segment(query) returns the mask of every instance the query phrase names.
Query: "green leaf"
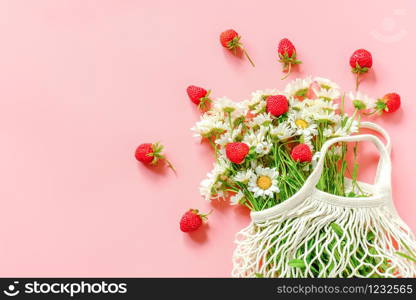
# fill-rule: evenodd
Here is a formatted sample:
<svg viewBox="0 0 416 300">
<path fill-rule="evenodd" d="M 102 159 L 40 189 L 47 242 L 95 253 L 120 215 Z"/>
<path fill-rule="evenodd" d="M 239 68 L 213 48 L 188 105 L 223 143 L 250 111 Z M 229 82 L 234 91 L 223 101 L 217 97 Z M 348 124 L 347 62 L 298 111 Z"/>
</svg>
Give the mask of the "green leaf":
<svg viewBox="0 0 416 300">
<path fill-rule="evenodd" d="M 305 89 L 301 89 L 297 91 L 296 90 L 295 96 L 302 97 L 306 96 L 307 92 L 308 92 L 308 88 L 303 88 Z"/>
<path fill-rule="evenodd" d="M 411 257 L 408 255 L 401 252 L 396 252 L 396 254 L 401 256 L 416 263 L 416 258 Z"/>
<path fill-rule="evenodd" d="M 415 255 L 407 244 L 402 241 L 401 242 L 402 246 L 403 245 L 410 255 L 411 256 L 415 258 L 416 260 L 416 255 Z"/>
<path fill-rule="evenodd" d="M 342 237 L 344 232 L 343 231 L 341 227 L 335 223 L 331 223 L 330 225 L 331 227 L 334 231 L 339 237 Z"/>
<path fill-rule="evenodd" d="M 358 109 L 359 110 L 367 109 L 366 108 L 366 104 L 365 104 L 360 100 L 353 100 L 352 102 L 354 107 Z"/>
<path fill-rule="evenodd" d="M 264 276 L 262 274 L 258 273 L 255 274 L 256 278 L 264 278 Z"/>
<path fill-rule="evenodd" d="M 289 261 L 288 264 L 291 267 L 300 268 L 304 268 L 305 266 L 305 264 L 303 260 L 299 259 L 293 259 Z"/>
<path fill-rule="evenodd" d="M 354 180 L 356 180 L 358 176 L 358 167 L 359 169 L 358 163 L 355 162 L 353 167 L 353 171 L 352 178 Z"/>
</svg>

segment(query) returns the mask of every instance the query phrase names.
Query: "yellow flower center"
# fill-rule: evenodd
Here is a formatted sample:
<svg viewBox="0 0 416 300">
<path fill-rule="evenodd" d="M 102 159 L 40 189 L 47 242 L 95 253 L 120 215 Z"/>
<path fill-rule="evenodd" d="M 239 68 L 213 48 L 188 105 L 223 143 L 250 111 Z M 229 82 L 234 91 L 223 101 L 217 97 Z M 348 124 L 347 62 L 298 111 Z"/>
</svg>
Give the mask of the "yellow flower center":
<svg viewBox="0 0 416 300">
<path fill-rule="evenodd" d="M 307 128 L 308 127 L 308 123 L 304 120 L 303 119 L 299 119 L 295 121 L 295 124 L 299 127 L 303 129 Z"/>
<path fill-rule="evenodd" d="M 272 181 L 271 181 L 270 177 L 266 176 L 259 176 L 259 178 L 257 180 L 257 186 L 262 189 L 265 190 L 266 190 L 272 185 Z"/>
</svg>

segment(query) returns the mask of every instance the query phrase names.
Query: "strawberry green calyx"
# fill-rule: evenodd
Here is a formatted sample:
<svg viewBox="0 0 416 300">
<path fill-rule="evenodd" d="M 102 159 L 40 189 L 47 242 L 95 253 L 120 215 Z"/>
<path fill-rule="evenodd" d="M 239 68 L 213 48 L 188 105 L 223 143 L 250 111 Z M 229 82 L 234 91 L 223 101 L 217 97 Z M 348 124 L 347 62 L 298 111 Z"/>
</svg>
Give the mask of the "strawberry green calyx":
<svg viewBox="0 0 416 300">
<path fill-rule="evenodd" d="M 190 209 L 190 211 L 201 218 L 203 222 L 204 222 L 208 221 L 208 217 L 213 211 L 214 210 L 210 210 L 207 214 L 200 214 L 198 209 Z"/>
<path fill-rule="evenodd" d="M 164 146 L 162 145 L 158 142 L 152 144 L 152 148 L 153 152 L 147 154 L 147 156 L 153 157 L 153 159 L 151 162 L 152 165 L 158 164 L 157 163 L 160 159 L 164 159 L 164 157 L 161 153 L 163 150 Z"/>
<path fill-rule="evenodd" d="M 255 65 L 251 58 L 248 54 L 247 52 L 240 41 L 241 37 L 242 36 L 237 36 L 232 39 L 232 40 L 228 42 L 227 47 L 230 50 L 235 54 L 236 54 L 237 49 L 240 48 L 246 57 L 249 61 L 252 66 L 255 67 Z"/>
<path fill-rule="evenodd" d="M 156 165 L 157 164 L 159 160 L 164 160 L 167 164 L 169 168 L 171 168 L 176 174 L 176 170 L 175 169 L 168 159 L 166 159 L 165 155 L 162 154 L 164 147 L 160 142 L 157 142 L 152 144 L 152 148 L 153 152 L 152 153 L 148 153 L 147 156 L 149 156 L 153 157 L 153 160 L 151 162 L 152 165 Z"/>
<path fill-rule="evenodd" d="M 279 53 L 279 62 L 283 64 L 283 72 L 287 73 L 280 79 L 282 80 L 286 79 L 289 75 L 291 71 L 292 65 L 295 65 L 303 63 L 301 61 L 296 59 L 296 53 L 294 50 L 291 56 L 286 52 L 283 55 Z"/>
<path fill-rule="evenodd" d="M 386 102 L 385 103 L 384 99 L 378 99 L 376 103 L 375 104 L 375 109 L 369 112 L 365 113 L 367 116 L 376 114 L 381 115 L 384 113 L 382 112 L 388 112 L 388 108 Z"/>
<path fill-rule="evenodd" d="M 387 109 L 388 111 L 387 105 L 384 99 L 378 99 L 375 105 L 376 109 L 376 113 L 377 112 L 380 114 Z"/>
<path fill-rule="evenodd" d="M 237 49 L 240 48 L 242 48 L 242 44 L 240 42 L 241 37 L 239 36 L 237 36 L 235 37 L 227 43 L 227 48 L 233 52 L 235 54 Z"/>
<path fill-rule="evenodd" d="M 358 62 L 357 62 L 355 67 L 351 69 L 353 73 L 362 74 L 367 73 L 369 69 L 368 67 L 361 67 Z"/>
<path fill-rule="evenodd" d="M 202 111 L 207 111 L 210 107 L 210 105 L 212 101 L 209 97 L 211 90 L 208 90 L 205 96 L 200 98 L 200 101 L 198 105 L 198 109 Z"/>
<path fill-rule="evenodd" d="M 361 67 L 357 61 L 355 68 L 352 68 L 352 73 L 356 74 L 356 90 L 357 92 L 359 87 L 360 81 L 360 80 L 359 76 L 368 72 L 369 70 L 369 68 L 365 67 Z"/>
</svg>

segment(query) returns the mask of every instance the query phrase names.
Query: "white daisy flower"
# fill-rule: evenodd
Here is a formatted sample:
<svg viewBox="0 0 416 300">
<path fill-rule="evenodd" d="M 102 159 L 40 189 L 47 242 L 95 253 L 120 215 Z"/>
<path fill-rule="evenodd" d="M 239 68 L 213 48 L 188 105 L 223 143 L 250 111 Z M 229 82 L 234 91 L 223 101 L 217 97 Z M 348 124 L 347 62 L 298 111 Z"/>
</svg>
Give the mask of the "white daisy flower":
<svg viewBox="0 0 416 300">
<path fill-rule="evenodd" d="M 328 127 L 324 129 L 323 132 L 323 136 L 326 137 L 332 137 L 334 133 L 333 129 L 331 128 L 333 127 Z"/>
<path fill-rule="evenodd" d="M 287 84 L 285 88 L 285 93 L 298 99 L 302 100 L 307 97 L 306 96 L 309 88 L 313 81 L 311 77 L 307 77 L 303 79 L 298 78 Z"/>
<path fill-rule="evenodd" d="M 241 171 L 237 172 L 237 173 L 233 178 L 234 181 L 239 182 L 246 184 L 247 184 L 250 179 L 254 173 L 252 169 L 248 169 L 245 171 Z"/>
<path fill-rule="evenodd" d="M 307 99 L 302 102 L 303 104 L 303 108 L 311 112 L 314 112 L 322 110 L 327 110 L 334 111 L 338 109 L 338 104 L 334 103 L 331 101 L 327 101 L 320 99 Z"/>
<path fill-rule="evenodd" d="M 249 182 L 249 190 L 254 193 L 254 197 L 273 197 L 273 194 L 279 192 L 279 189 L 277 185 L 277 181 L 278 173 L 275 168 L 267 168 L 269 167 L 264 168 L 258 165 L 255 170 L 255 174 L 251 178 Z"/>
<path fill-rule="evenodd" d="M 264 91 L 260 90 L 256 90 L 256 91 L 251 93 L 252 98 L 251 99 L 249 102 L 249 106 L 253 106 L 257 104 L 261 101 L 263 100 Z"/>
<path fill-rule="evenodd" d="M 242 129 L 242 125 L 241 123 L 238 127 L 233 130 L 231 130 L 228 128 L 226 132 L 219 136 L 215 141 L 216 144 L 221 146 L 224 147 L 229 143 L 231 143 L 235 141 L 237 136 L 239 136 L 241 133 Z"/>
<path fill-rule="evenodd" d="M 298 110 L 298 111 L 302 110 L 305 106 L 305 105 L 304 101 L 300 101 L 293 97 L 294 96 L 290 96 L 288 97 L 287 97 L 289 104 L 289 110 Z"/>
<path fill-rule="evenodd" d="M 226 147 L 220 147 L 218 150 L 217 148 L 218 152 L 218 156 L 221 157 L 226 157 Z"/>
<path fill-rule="evenodd" d="M 346 128 L 342 127 L 337 127 L 332 134 L 332 137 L 343 137 L 348 135 Z"/>
<path fill-rule="evenodd" d="M 243 142 L 250 146 L 248 147 L 253 147 L 257 146 L 257 144 L 261 143 L 264 141 L 269 129 L 269 127 L 267 127 L 261 126 L 257 131 L 251 130 L 244 136 Z"/>
<path fill-rule="evenodd" d="M 227 193 L 224 189 L 224 188 L 220 182 L 216 182 L 213 187 L 211 199 L 214 200 L 223 200 L 227 198 Z"/>
<path fill-rule="evenodd" d="M 321 111 L 313 113 L 312 116 L 314 120 L 319 121 L 324 121 L 332 123 L 336 123 L 339 119 L 339 115 L 338 115 L 333 111 L 325 110 L 321 110 Z"/>
<path fill-rule="evenodd" d="M 218 176 L 223 175 L 230 167 L 230 162 L 229 164 L 228 160 L 222 159 L 221 158 L 217 160 L 217 161 L 214 165 L 213 173 L 215 174 L 218 179 Z"/>
<path fill-rule="evenodd" d="M 191 130 L 195 132 L 195 137 L 210 137 L 214 135 L 218 135 L 224 132 L 228 129 L 226 124 L 219 119 L 217 115 L 213 114 L 204 114 L 203 116 L 202 114 L 200 121 L 199 120 Z"/>
<path fill-rule="evenodd" d="M 335 137 L 340 137 L 347 136 L 353 133 L 357 133 L 359 129 L 359 123 L 355 120 L 351 118 L 347 117 L 348 119 L 343 127 L 342 125 L 341 127 L 341 121 L 337 123 L 332 136 Z"/>
<path fill-rule="evenodd" d="M 335 112 L 338 108 L 338 104 L 333 103 L 332 101 L 326 101 L 321 99 L 317 99 L 313 100 L 306 99 L 306 100 L 302 102 L 305 102 L 305 109 L 309 114 L 312 119 L 322 121 L 329 121 L 334 123 L 338 121 L 339 121 L 339 115 Z"/>
<path fill-rule="evenodd" d="M 226 173 L 229 166 L 228 163 L 221 159 L 214 163 L 214 167 L 212 171 L 207 174 L 207 178 L 201 181 L 199 189 L 200 193 L 206 200 L 210 200 L 216 198 L 224 198 L 224 192 L 220 189 L 221 185 L 218 181 L 220 177 Z"/>
<path fill-rule="evenodd" d="M 352 102 L 355 108 L 359 110 L 365 110 L 374 108 L 375 106 L 376 100 L 358 91 L 354 94 L 355 93 L 351 92 L 348 94 L 350 99 Z"/>
<path fill-rule="evenodd" d="M 275 126 L 271 127 L 270 131 L 270 135 L 279 139 L 280 140 L 285 140 L 289 138 L 294 136 L 295 132 L 295 130 L 291 128 L 287 122 L 281 122 L 283 123 L 279 123 L 278 126 Z"/>
<path fill-rule="evenodd" d="M 230 99 L 226 97 L 222 97 L 215 100 L 214 103 L 213 110 L 228 113 L 230 113 L 236 110 L 237 109 L 239 109 L 239 107 L 238 103 L 233 101 Z"/>
<path fill-rule="evenodd" d="M 317 126 L 312 120 L 310 116 L 305 112 L 303 111 L 299 111 L 301 112 L 294 111 L 293 113 L 289 114 L 289 122 L 292 128 L 296 130 L 296 135 L 301 135 L 310 136 L 315 135 L 318 133 Z"/>
<path fill-rule="evenodd" d="M 322 89 L 329 90 L 333 89 L 338 90 L 340 89 L 339 85 L 332 81 L 328 79 L 320 77 L 316 77 L 312 80 L 318 83 L 321 88 Z"/>
<path fill-rule="evenodd" d="M 262 111 L 265 111 L 266 101 L 265 102 L 262 98 L 259 100 L 258 101 L 255 97 L 254 101 L 253 99 L 248 102 L 247 105 L 247 112 L 250 112 L 256 114 Z"/>
<path fill-rule="evenodd" d="M 211 200 L 213 187 L 215 183 L 213 179 L 214 178 L 209 177 L 201 181 L 199 188 L 200 195 L 204 197 L 207 201 Z M 208 173 L 209 175 L 207 176 L 210 176 L 210 173 Z"/>
<path fill-rule="evenodd" d="M 273 145 L 268 141 L 264 141 L 256 145 L 255 149 L 256 153 L 260 156 L 263 156 L 269 153 Z"/>
<path fill-rule="evenodd" d="M 339 90 L 335 89 L 320 89 L 319 91 L 315 89 L 314 88 L 314 92 L 317 98 L 327 101 L 332 101 L 339 98 L 341 94 Z"/>
<path fill-rule="evenodd" d="M 262 113 L 254 117 L 249 123 L 248 121 L 248 126 L 252 127 L 259 126 L 267 126 L 272 123 L 272 119 L 269 113 Z"/>
<path fill-rule="evenodd" d="M 237 194 L 236 194 L 231 197 L 230 198 L 230 205 L 236 205 L 240 204 L 241 200 L 244 198 L 244 194 L 243 194 L 240 189 Z"/>
<path fill-rule="evenodd" d="M 249 107 L 250 103 L 250 100 L 244 100 L 237 103 L 237 104 L 239 108 L 240 113 L 244 116 L 246 116 L 249 111 L 250 111 Z"/>
<path fill-rule="evenodd" d="M 359 122 L 351 118 L 350 118 L 348 122 L 347 123 L 347 130 L 348 134 L 357 133 L 359 130 Z"/>
</svg>

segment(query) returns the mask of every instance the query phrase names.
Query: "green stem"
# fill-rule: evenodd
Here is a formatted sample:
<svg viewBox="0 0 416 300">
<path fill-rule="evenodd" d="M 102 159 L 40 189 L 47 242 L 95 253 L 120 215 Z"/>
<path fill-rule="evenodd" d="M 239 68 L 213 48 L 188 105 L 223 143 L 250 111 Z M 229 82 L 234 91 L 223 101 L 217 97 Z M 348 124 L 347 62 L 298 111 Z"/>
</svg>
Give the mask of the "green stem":
<svg viewBox="0 0 416 300">
<path fill-rule="evenodd" d="M 255 64 L 254 63 L 248 54 L 246 50 L 242 47 L 242 50 L 244 54 L 249 61 L 254 68 L 255 66 Z"/>
<path fill-rule="evenodd" d="M 216 145 L 211 139 L 211 137 L 209 137 L 208 140 L 210 144 L 214 150 L 215 154 L 215 159 L 218 160 L 218 150 Z"/>
<path fill-rule="evenodd" d="M 286 79 L 290 74 L 291 72 L 291 65 L 293 64 L 289 63 L 288 65 L 288 69 L 286 73 L 281 79 L 282 80 Z"/>
<path fill-rule="evenodd" d="M 356 76 L 356 91 L 358 91 L 359 85 L 360 84 L 359 75 L 360 75 L 357 71 Z"/>
</svg>

